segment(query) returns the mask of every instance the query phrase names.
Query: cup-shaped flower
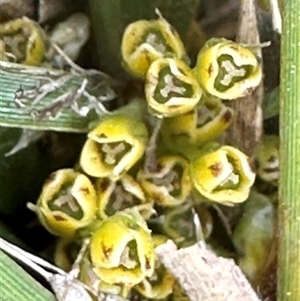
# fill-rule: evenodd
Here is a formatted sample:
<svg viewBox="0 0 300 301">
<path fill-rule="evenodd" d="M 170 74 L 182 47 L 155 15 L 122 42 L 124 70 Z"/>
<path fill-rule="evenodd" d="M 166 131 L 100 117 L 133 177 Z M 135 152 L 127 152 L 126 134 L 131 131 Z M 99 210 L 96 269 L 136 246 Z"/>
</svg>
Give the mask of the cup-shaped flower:
<svg viewBox="0 0 300 301">
<path fill-rule="evenodd" d="M 171 118 L 164 119 L 163 126 L 163 134 L 169 136 L 169 138 L 174 139 L 176 135 L 183 135 L 188 137 L 190 143 L 199 145 L 217 138 L 229 127 L 233 119 L 233 111 L 231 108 L 227 107 L 218 99 L 210 97 L 205 100 L 204 104 L 200 104 L 195 107 L 195 109 L 187 113 Z"/>
<path fill-rule="evenodd" d="M 276 217 L 277 215 L 275 207 L 271 200 L 267 197 L 254 191 L 252 191 L 246 204 L 243 215 L 234 230 L 233 237 L 233 242 L 239 256 L 239 265 L 247 277 L 253 282 L 258 283 L 260 278 L 272 262 L 276 256 Z"/>
<path fill-rule="evenodd" d="M 155 261 L 155 270 L 151 277 L 147 277 L 134 287 L 137 291 L 147 298 L 154 299 L 163 299 L 172 293 L 175 280 L 174 276 L 167 270 L 165 266 L 161 262 L 157 255 Z M 165 236 L 161 235 L 154 235 L 153 238 L 155 248 L 160 245 L 166 242 L 169 239 Z"/>
<path fill-rule="evenodd" d="M 95 186 L 97 194 L 98 204 L 98 213 L 101 218 L 106 218 L 118 212 L 129 208 L 136 207 L 141 209 L 140 213 L 143 217 L 143 218 L 147 219 L 153 214 L 152 204 L 147 203 L 145 195 L 141 187 L 137 181 L 133 177 L 126 173 L 123 177 L 116 181 L 113 181 L 106 178 L 101 178 L 96 181 Z"/>
<path fill-rule="evenodd" d="M 127 299 L 131 289 L 133 285 L 127 284 L 109 284 L 105 282 L 95 273 L 93 265 L 87 253 L 83 258 L 80 264 L 80 272 L 78 276 L 78 280 L 82 282 L 94 292 L 94 295 L 100 296 L 106 294 L 114 295 L 124 297 L 122 298 Z M 94 300 L 98 301 L 99 299 Z"/>
<path fill-rule="evenodd" d="M 96 193 L 92 183 L 88 177 L 72 169 L 61 169 L 51 174 L 45 183 L 36 205 L 31 205 L 32 209 L 37 213 L 41 222 L 49 232 L 55 235 L 66 237 L 74 236 L 80 229 L 87 226 L 95 219 L 97 210 L 96 197 Z"/>
<path fill-rule="evenodd" d="M 277 186 L 279 177 L 279 137 L 271 135 L 269 136 L 265 135 L 255 151 L 255 155 L 254 156 L 255 160 L 255 164 L 257 171 L 258 176 L 265 181 Z"/>
<path fill-rule="evenodd" d="M 217 149 L 203 152 L 202 155 L 200 152 L 198 158 L 191 162 L 191 175 L 194 186 L 198 192 L 208 199 L 225 205 L 231 205 L 245 201 L 249 195 L 250 189 L 254 182 L 255 178 L 255 174 L 252 170 L 247 156 L 236 148 L 229 146 L 222 146 Z"/>
<path fill-rule="evenodd" d="M 144 220 L 137 210 L 131 209 L 129 210 L 120 212 L 103 220 L 98 230 L 95 231 L 91 239 L 90 252 L 91 259 L 95 272 L 102 280 L 108 284 L 127 284 L 134 285 L 142 281 L 145 277 L 149 277 L 153 274 L 155 263 L 155 257 L 153 240 L 151 236 L 151 232 L 148 228 Z"/>
<path fill-rule="evenodd" d="M 107 177 L 113 179 L 118 179 L 126 172 L 141 158 L 144 153 L 147 141 L 148 135 L 145 125 L 141 122 L 122 114 L 111 114 L 113 115 L 104 116 L 96 128 L 89 132 L 87 140 L 81 152 L 80 163 L 82 169 L 89 175 L 95 177 Z"/>
<path fill-rule="evenodd" d="M 40 64 L 44 56 L 46 46 L 45 43 L 45 35 L 42 29 L 38 24 L 31 20 L 26 17 L 21 18 L 17 19 L 4 23 L 0 24 L 0 39 L 4 42 L 5 48 L 6 58 L 12 58 L 13 61 L 27 65 L 36 65 Z"/>
<path fill-rule="evenodd" d="M 249 49 L 237 43 L 223 39 L 210 39 L 200 51 L 198 55 L 196 67 L 194 69 L 195 75 L 200 85 L 205 92 L 219 98 L 231 100 L 248 95 L 260 84 L 262 77 L 262 70 L 257 58 Z"/>
<path fill-rule="evenodd" d="M 172 26 L 161 16 L 160 16 L 158 20 L 141 20 L 130 24 L 126 29 L 123 36 L 121 47 L 122 58 L 123 58 L 125 68 L 132 74 L 138 77 L 144 78 L 152 62 L 160 58 L 167 57 L 173 57 L 181 59 L 181 58 L 185 57 L 185 50 L 182 42 L 178 34 Z"/>
<path fill-rule="evenodd" d="M 152 63 L 146 75 L 145 92 L 146 99 L 151 113 L 159 117 L 170 117 L 177 116 L 192 110 L 197 105 L 200 100 L 202 95 L 202 91 L 190 68 L 181 60 L 170 58 L 163 58 L 157 60 Z"/>
<path fill-rule="evenodd" d="M 175 207 L 165 207 L 159 208 L 159 216 L 151 218 L 148 222 L 149 226 L 158 233 L 160 233 L 165 236 L 172 240 L 179 247 L 187 247 L 192 245 L 197 242 L 198 231 L 197 226 L 194 221 L 198 219 L 195 212 L 192 207 L 192 203 L 186 203 Z"/>
<path fill-rule="evenodd" d="M 147 198 L 156 204 L 163 206 L 177 206 L 185 202 L 192 189 L 192 182 L 189 173 L 189 168 L 188 161 L 180 156 L 170 155 L 158 158 L 157 163 L 157 170 L 153 172 L 142 170 L 139 172 L 137 178 L 145 193 Z"/>
</svg>

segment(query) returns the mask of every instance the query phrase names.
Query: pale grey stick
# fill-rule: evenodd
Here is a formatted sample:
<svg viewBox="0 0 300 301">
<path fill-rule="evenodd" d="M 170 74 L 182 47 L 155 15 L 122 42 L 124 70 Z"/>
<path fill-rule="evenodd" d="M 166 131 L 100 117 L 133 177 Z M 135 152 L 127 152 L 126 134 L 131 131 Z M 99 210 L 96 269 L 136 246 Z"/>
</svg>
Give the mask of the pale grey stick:
<svg viewBox="0 0 300 301">
<path fill-rule="evenodd" d="M 156 248 L 156 252 L 165 266 L 171 271 L 178 280 L 180 284 L 187 294 L 191 301 L 259 301 L 258 297 L 242 272 L 232 259 L 228 259 L 216 256 L 212 251 L 208 249 L 204 242 L 202 241 L 190 247 L 178 250 L 175 244 L 170 239 L 168 242 Z"/>
</svg>

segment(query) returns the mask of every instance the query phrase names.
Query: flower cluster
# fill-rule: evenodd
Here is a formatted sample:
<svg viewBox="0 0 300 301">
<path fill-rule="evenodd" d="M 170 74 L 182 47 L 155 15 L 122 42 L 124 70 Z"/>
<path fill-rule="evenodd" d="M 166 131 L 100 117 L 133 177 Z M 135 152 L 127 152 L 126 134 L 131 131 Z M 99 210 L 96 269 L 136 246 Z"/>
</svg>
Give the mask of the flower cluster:
<svg viewBox="0 0 300 301">
<path fill-rule="evenodd" d="M 144 80 L 144 99 L 136 99 L 120 109 L 101 117 L 96 126 L 89 132 L 81 153 L 78 166 L 74 169 L 63 169 L 52 174 L 44 186 L 37 204 L 34 208 L 43 224 L 51 233 L 72 241 L 88 236 L 91 240 L 88 253 L 82 260 L 80 280 L 102 291 L 128 296 L 134 292 L 150 299 L 163 299 L 176 291 L 176 282 L 155 256 L 154 248 L 168 239 L 172 239 L 181 247 L 194 243 L 198 239 L 194 206 L 212 203 L 231 205 L 243 202 L 247 199 L 255 179 L 255 174 L 246 155 L 234 147 L 220 144 L 216 141 L 231 123 L 234 113 L 223 101 L 235 99 L 246 95 L 258 86 L 262 77 L 261 65 L 251 50 L 234 42 L 222 39 L 210 39 L 199 53 L 196 66 L 190 67 L 183 44 L 175 29 L 160 15 L 157 20 L 135 22 L 129 25 L 124 32 L 121 48 L 124 67 L 134 76 Z M 149 168 L 145 162 L 149 161 L 147 149 L 153 145 L 151 129 L 157 117 L 163 120 L 152 153 L 153 157 Z M 200 216 L 205 239 L 212 231 L 212 219 L 205 205 Z"/>
</svg>

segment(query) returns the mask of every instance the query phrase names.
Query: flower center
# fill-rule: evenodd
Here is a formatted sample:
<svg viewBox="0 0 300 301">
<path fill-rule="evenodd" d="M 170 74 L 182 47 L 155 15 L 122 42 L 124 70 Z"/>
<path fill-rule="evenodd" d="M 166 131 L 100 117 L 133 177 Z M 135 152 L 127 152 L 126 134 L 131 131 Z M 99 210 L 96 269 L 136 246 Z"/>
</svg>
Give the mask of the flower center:
<svg viewBox="0 0 300 301">
<path fill-rule="evenodd" d="M 104 143 L 102 146 L 102 150 L 105 155 L 104 158 L 104 160 L 107 164 L 112 165 L 119 161 L 124 154 L 125 148 L 126 150 L 125 143 L 121 142 L 122 143 L 119 142 L 115 143 Z"/>
</svg>

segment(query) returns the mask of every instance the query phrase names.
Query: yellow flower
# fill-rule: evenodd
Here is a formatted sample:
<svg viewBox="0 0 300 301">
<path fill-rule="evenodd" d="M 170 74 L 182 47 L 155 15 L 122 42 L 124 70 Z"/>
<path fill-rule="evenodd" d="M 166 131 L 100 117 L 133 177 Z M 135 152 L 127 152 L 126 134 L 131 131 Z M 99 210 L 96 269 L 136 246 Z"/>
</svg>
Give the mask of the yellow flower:
<svg viewBox="0 0 300 301">
<path fill-rule="evenodd" d="M 131 175 L 125 174 L 122 178 L 117 181 L 113 181 L 105 178 L 96 180 L 95 186 L 97 194 L 99 213 L 98 213 L 101 218 L 106 218 L 118 212 L 129 208 L 136 207 L 137 209 L 141 209 L 141 214 L 143 218 L 148 219 L 152 215 L 153 211 L 152 204 L 147 202 L 144 193 L 139 184 Z"/>
<path fill-rule="evenodd" d="M 147 198 L 153 202 L 162 206 L 177 206 L 185 202 L 192 189 L 192 183 L 189 175 L 188 162 L 187 160 L 180 156 L 175 156 L 163 156 L 157 160 L 158 166 L 158 170 L 155 172 L 150 172 L 143 170 L 140 171 L 137 177 L 140 184 L 144 190 Z"/>
<path fill-rule="evenodd" d="M 235 42 L 223 39 L 210 39 L 199 53 L 196 66 L 194 69 L 194 73 L 200 85 L 205 92 L 221 99 L 235 99 L 249 94 L 260 84 L 262 77 L 262 69 L 255 55 L 248 49 Z"/>
<path fill-rule="evenodd" d="M 155 261 L 155 270 L 151 277 L 146 277 L 141 283 L 137 284 L 134 288 L 140 293 L 147 298 L 154 299 L 164 299 L 172 293 L 175 280 L 174 276 L 171 274 L 161 262 L 157 255 Z M 155 248 L 160 245 L 166 242 L 168 238 L 162 235 L 154 235 L 153 238 Z"/>
<path fill-rule="evenodd" d="M 277 186 L 279 177 L 279 136 L 264 136 L 261 142 L 256 149 L 254 156 L 255 160 L 255 165 L 257 169 L 257 173 L 260 178 Z"/>
<path fill-rule="evenodd" d="M 184 135 L 188 138 L 190 143 L 200 145 L 204 143 L 215 139 L 221 135 L 229 126 L 233 119 L 233 111 L 231 108 L 227 107 L 218 99 L 210 97 L 211 98 L 205 98 L 205 102 L 196 106 L 195 109 L 187 113 L 171 118 L 164 119 L 163 124 L 163 134 L 169 136 L 169 139 L 176 139 L 176 135 Z"/>
<path fill-rule="evenodd" d="M 182 60 L 170 58 L 161 58 L 163 59 L 158 59 L 152 63 L 146 75 L 145 92 L 147 102 L 151 113 L 159 117 L 171 117 L 186 113 L 186 112 L 190 111 L 197 105 L 201 98 L 202 94 L 200 87 L 190 69 Z"/>
<path fill-rule="evenodd" d="M 197 157 L 191 164 L 191 175 L 194 186 L 198 192 L 208 199 L 225 205 L 230 205 L 242 202 L 246 200 L 250 192 L 250 189 L 254 182 L 255 178 L 255 174 L 251 169 L 249 162 L 249 158 L 243 153 L 234 147 L 228 146 L 222 146 L 217 149 L 204 152 Z"/>
<path fill-rule="evenodd" d="M 152 276 L 154 269 L 155 255 L 153 242 L 150 231 L 141 215 L 135 210 L 131 210 L 120 212 L 102 221 L 99 229 L 95 231 L 91 239 L 90 252 L 91 259 L 95 272 L 102 280 L 108 284 L 123 284 L 134 285 L 140 282 L 146 277 Z"/>
<path fill-rule="evenodd" d="M 55 235 L 68 237 L 76 234 L 78 230 L 89 225 L 95 218 L 97 209 L 96 200 L 96 195 L 95 190 L 89 178 L 82 174 L 71 169 L 61 169 L 51 174 L 43 186 L 42 191 L 38 200 L 37 205 L 31 205 L 31 207 L 38 215 L 41 222 L 49 232 Z"/>
<path fill-rule="evenodd" d="M 21 18 L 17 19 L 4 23 L 0 24 L 0 37 L 2 41 L 5 45 L 5 50 L 7 58 L 13 58 L 14 61 L 20 63 L 27 65 L 36 65 L 40 64 L 43 59 L 45 51 L 45 35 L 43 31 L 38 24 L 31 20 L 26 17 Z"/>
<path fill-rule="evenodd" d="M 95 177 L 107 177 L 113 179 L 118 179 L 124 174 L 143 156 L 145 149 L 148 137 L 147 129 L 143 123 L 135 119 L 125 115 L 119 114 L 111 114 L 103 117 L 98 126 L 88 134 L 88 138 L 81 152 L 80 163 L 81 168 L 89 175 Z"/>
<path fill-rule="evenodd" d="M 121 52 L 125 67 L 129 72 L 138 77 L 144 78 L 152 62 L 160 58 L 169 56 L 181 59 L 185 56 L 185 50 L 179 36 L 172 26 L 161 16 L 160 16 L 158 20 L 153 20 L 149 21 L 145 20 L 141 20 L 130 24 L 126 29 L 123 36 L 121 47 Z"/>
</svg>

